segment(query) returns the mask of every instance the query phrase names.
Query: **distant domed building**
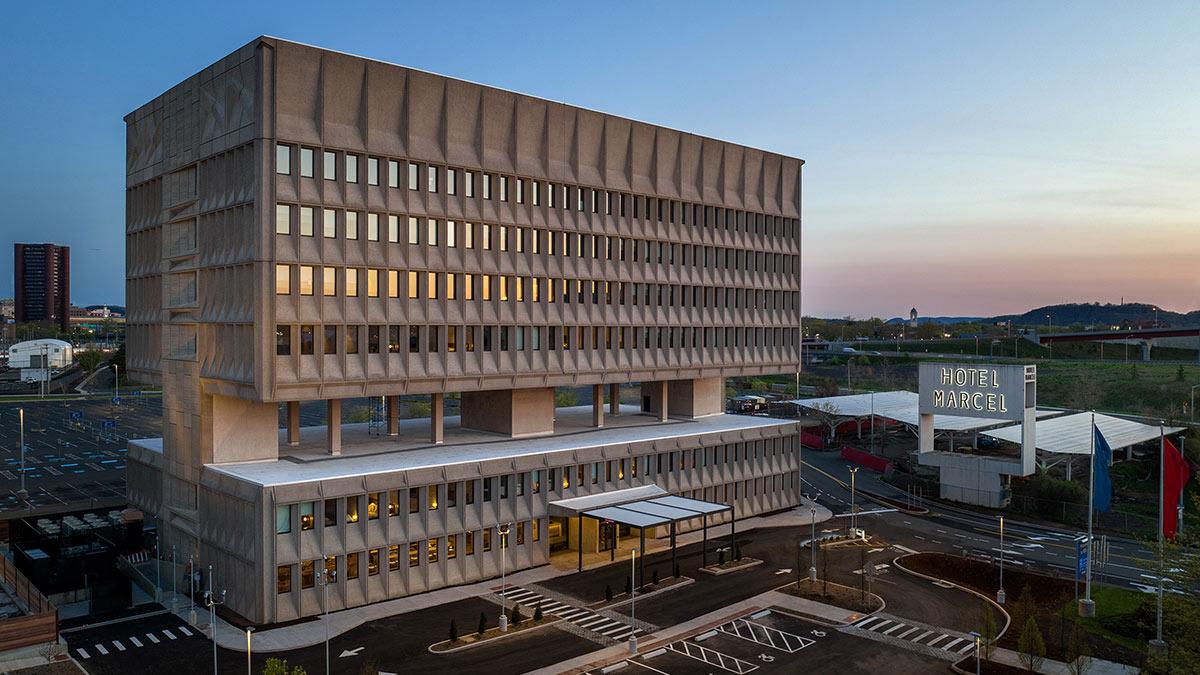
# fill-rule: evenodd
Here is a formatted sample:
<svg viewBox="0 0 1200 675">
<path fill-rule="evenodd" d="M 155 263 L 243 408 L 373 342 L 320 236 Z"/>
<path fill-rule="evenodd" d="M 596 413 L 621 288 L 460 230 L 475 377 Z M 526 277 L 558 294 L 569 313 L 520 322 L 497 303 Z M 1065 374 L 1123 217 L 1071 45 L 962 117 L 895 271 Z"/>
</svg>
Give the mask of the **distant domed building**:
<svg viewBox="0 0 1200 675">
<path fill-rule="evenodd" d="M 918 324 L 918 311 L 914 306 L 910 311 L 909 326 L 912 328 L 916 328 Z"/>
</svg>

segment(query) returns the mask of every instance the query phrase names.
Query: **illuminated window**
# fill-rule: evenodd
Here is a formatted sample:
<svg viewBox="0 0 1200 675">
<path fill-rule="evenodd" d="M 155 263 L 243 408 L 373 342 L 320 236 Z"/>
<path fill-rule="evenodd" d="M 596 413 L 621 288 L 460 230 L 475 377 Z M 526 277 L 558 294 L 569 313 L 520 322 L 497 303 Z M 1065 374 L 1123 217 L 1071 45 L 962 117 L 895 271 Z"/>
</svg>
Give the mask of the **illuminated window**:
<svg viewBox="0 0 1200 675">
<path fill-rule="evenodd" d="M 474 249 L 474 228 L 473 224 L 464 221 L 463 228 L 464 247 L 468 249 Z"/>
<path fill-rule="evenodd" d="M 490 527 L 486 529 L 482 530 L 483 551 L 488 552 L 492 550 L 492 531 Z"/>
<path fill-rule="evenodd" d="M 419 244 L 419 219 L 411 216 L 408 219 L 408 244 Z"/>
<path fill-rule="evenodd" d="M 464 171 L 464 192 L 466 197 L 472 198 L 475 196 L 474 181 L 475 179 L 474 172 L 468 171 Z"/>
<path fill-rule="evenodd" d="M 400 568 L 399 549 L 399 545 L 390 545 L 388 548 L 388 567 L 389 571 L 395 571 Z"/>
<path fill-rule="evenodd" d="M 279 295 L 286 295 L 290 293 L 290 266 L 286 264 L 276 264 L 276 293 Z"/>
<path fill-rule="evenodd" d="M 368 297 L 379 297 L 379 270 L 375 269 L 366 269 L 367 277 L 367 293 Z"/>
<path fill-rule="evenodd" d="M 379 215 L 375 213 L 367 213 L 367 239 L 370 241 L 379 241 Z"/>
<path fill-rule="evenodd" d="M 438 299 L 438 272 L 427 272 L 426 284 L 427 296 L 428 299 Z"/>
<path fill-rule="evenodd" d="M 447 340 L 447 352 L 452 353 L 457 352 L 457 326 L 446 326 Z"/>
<path fill-rule="evenodd" d="M 380 568 L 380 550 L 377 548 L 368 550 L 367 560 L 368 572 L 368 576 L 374 576 L 379 574 Z"/>
<path fill-rule="evenodd" d="M 415 299 L 419 298 L 419 276 L 417 271 L 409 271 L 407 274 L 407 297 L 410 299 Z"/>
<path fill-rule="evenodd" d="M 450 168 L 446 170 L 446 193 L 449 195 L 457 195 L 457 170 Z"/>
<path fill-rule="evenodd" d="M 438 192 L 438 168 L 433 166 L 427 166 L 427 192 L 434 193 Z"/>
<path fill-rule="evenodd" d="M 470 556 L 474 555 L 475 549 L 475 531 L 467 531 L 464 536 L 464 541 L 465 555 Z"/>
<path fill-rule="evenodd" d="M 345 499 L 346 507 L 346 523 L 357 523 L 359 520 L 359 497 L 355 496 L 356 497 L 348 497 Z"/>
<path fill-rule="evenodd" d="M 346 183 L 358 183 L 358 156 L 351 154 L 345 154 L 346 172 Z"/>
<path fill-rule="evenodd" d="M 336 580 L 337 568 L 337 556 L 331 555 L 325 558 L 325 571 L 327 584 L 329 580 Z"/>
<path fill-rule="evenodd" d="M 388 492 L 388 513 L 389 517 L 398 515 L 400 510 L 400 490 L 394 490 Z"/>
<path fill-rule="evenodd" d="M 300 232 L 301 236 L 314 237 L 314 211 L 313 207 L 306 207 L 302 206 L 299 210 Z"/>
<path fill-rule="evenodd" d="M 358 213 L 354 211 L 347 211 L 345 214 L 345 238 L 348 240 L 358 240 Z"/>
<path fill-rule="evenodd" d="M 323 238 L 336 238 L 336 211 L 331 209 L 323 209 Z"/>
<path fill-rule="evenodd" d="M 415 191 L 419 189 L 419 165 L 412 163 L 408 163 L 408 188 Z"/>
<path fill-rule="evenodd" d="M 427 489 L 428 511 L 436 511 L 438 508 L 438 495 L 439 491 L 437 485 L 430 485 Z"/>
<path fill-rule="evenodd" d="M 440 538 L 430 538 L 427 543 L 427 562 L 431 564 L 438 562 L 439 558 Z"/>
<path fill-rule="evenodd" d="M 346 297 L 357 297 L 358 293 L 358 270 L 354 268 L 345 268 L 345 293 Z"/>
<path fill-rule="evenodd" d="M 315 584 L 315 560 L 307 560 L 301 562 L 301 585 L 303 589 L 313 588 Z"/>
<path fill-rule="evenodd" d="M 292 565 L 282 565 L 277 567 L 277 594 L 283 594 L 290 593 L 292 589 Z"/>
<path fill-rule="evenodd" d="M 446 299 L 451 300 L 456 299 L 456 287 L 455 285 L 456 277 L 455 273 L 449 272 L 446 275 Z"/>
<path fill-rule="evenodd" d="M 525 526 L 524 522 L 518 522 L 516 525 L 516 545 L 523 545 L 525 542 Z"/>
<path fill-rule="evenodd" d="M 533 519 L 531 522 L 531 529 L 532 541 L 536 542 L 540 541 L 540 519 Z"/>
<path fill-rule="evenodd" d="M 447 559 L 456 559 L 457 555 L 457 535 L 448 535 L 446 538 L 446 555 Z"/>
<path fill-rule="evenodd" d="M 474 278 L 473 274 L 466 273 L 463 276 L 464 299 L 469 301 L 474 299 L 474 286 L 473 282 Z"/>
<path fill-rule="evenodd" d="M 427 221 L 427 244 L 430 246 L 437 246 L 439 236 L 438 232 L 439 226 L 438 220 L 430 217 Z"/>
<path fill-rule="evenodd" d="M 388 165 L 388 187 L 393 188 L 399 188 L 399 163 L 395 160 L 388 160 L 387 167 Z"/>
<path fill-rule="evenodd" d="M 396 270 L 388 270 L 387 275 L 388 297 L 393 298 L 399 297 L 399 272 Z"/>
<path fill-rule="evenodd" d="M 328 297 L 336 295 L 336 268 L 330 267 L 323 267 L 323 295 Z"/>
<path fill-rule="evenodd" d="M 456 225 L 455 221 L 448 220 L 445 227 L 446 237 L 446 245 L 450 248 L 454 248 L 457 246 Z"/>
<path fill-rule="evenodd" d="M 299 506 L 301 529 L 305 531 L 314 529 L 315 525 L 315 502 L 303 502 Z"/>
<path fill-rule="evenodd" d="M 397 243 L 399 240 L 399 217 L 395 215 L 388 215 L 388 241 L 392 243 Z"/>
<path fill-rule="evenodd" d="M 354 552 L 346 554 L 346 573 L 347 579 L 353 580 L 359 578 L 359 568 L 360 552 Z"/>
<path fill-rule="evenodd" d="M 299 287 L 300 295 L 307 296 L 312 296 L 314 292 L 314 268 L 309 265 L 301 265 L 299 268 Z"/>
<path fill-rule="evenodd" d="M 368 502 L 367 511 L 369 520 L 376 520 L 379 516 L 379 509 L 380 493 L 370 493 L 368 496 Z"/>
<path fill-rule="evenodd" d="M 419 566 L 419 545 L 415 542 L 409 544 L 408 551 L 408 566 L 411 568 Z"/>
</svg>

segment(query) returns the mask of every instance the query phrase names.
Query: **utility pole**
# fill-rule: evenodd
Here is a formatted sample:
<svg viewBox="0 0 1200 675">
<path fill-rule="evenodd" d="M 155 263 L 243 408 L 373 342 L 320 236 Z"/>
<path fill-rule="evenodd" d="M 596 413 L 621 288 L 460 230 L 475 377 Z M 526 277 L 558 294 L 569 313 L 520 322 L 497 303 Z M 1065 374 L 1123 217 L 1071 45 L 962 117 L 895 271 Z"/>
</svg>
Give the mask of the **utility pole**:
<svg viewBox="0 0 1200 675">
<path fill-rule="evenodd" d="M 27 498 L 28 494 L 25 484 L 25 457 L 26 449 L 24 439 L 24 408 L 18 408 L 20 433 L 19 435 L 20 449 L 20 488 L 18 492 L 18 497 L 23 500 Z"/>
<path fill-rule="evenodd" d="M 1158 516 L 1158 563 L 1157 574 L 1158 578 L 1156 616 L 1156 638 L 1150 641 L 1149 648 L 1152 653 L 1159 654 L 1166 654 L 1166 644 L 1163 638 L 1162 628 L 1163 614 L 1163 567 L 1164 559 L 1163 512 L 1165 505 L 1164 473 L 1165 469 L 1165 421 L 1160 421 L 1159 503 Z"/>
<path fill-rule="evenodd" d="M 508 622 L 508 618 L 506 612 L 506 593 L 507 589 L 505 581 L 507 542 L 511 524 L 508 523 L 498 526 L 498 530 L 500 537 L 500 542 L 502 562 L 502 581 L 501 592 L 502 610 L 499 619 L 499 628 L 502 633 L 507 632 Z M 582 530 L 579 535 L 582 539 Z"/>
<path fill-rule="evenodd" d="M 636 621 L 636 595 L 637 591 L 636 580 L 636 560 L 638 553 L 638 548 L 634 547 L 631 551 L 631 606 L 630 623 L 631 631 L 628 644 L 628 649 L 631 654 L 637 654 Z"/>
<path fill-rule="evenodd" d="M 217 599 L 213 589 L 213 567 L 210 563 L 208 567 L 208 589 L 205 594 L 205 603 L 210 612 L 210 634 L 213 646 L 213 674 L 217 675 L 218 671 L 217 657 L 216 624 L 215 607 L 225 603 L 226 591 L 222 590 L 220 594 L 220 600 Z"/>
</svg>

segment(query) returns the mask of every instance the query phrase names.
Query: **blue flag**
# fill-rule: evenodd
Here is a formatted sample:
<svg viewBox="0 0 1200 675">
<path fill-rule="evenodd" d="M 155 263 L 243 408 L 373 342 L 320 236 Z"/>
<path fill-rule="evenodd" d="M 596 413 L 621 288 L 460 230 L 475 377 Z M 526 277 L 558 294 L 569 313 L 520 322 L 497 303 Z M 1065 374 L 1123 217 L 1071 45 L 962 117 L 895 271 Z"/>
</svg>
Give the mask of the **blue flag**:
<svg viewBox="0 0 1200 675">
<path fill-rule="evenodd" d="M 1094 440 L 1093 477 L 1093 507 L 1096 512 L 1108 512 L 1111 506 L 1112 488 L 1110 474 L 1110 468 L 1112 453 L 1108 444 L 1098 427 L 1093 424 Z"/>
</svg>

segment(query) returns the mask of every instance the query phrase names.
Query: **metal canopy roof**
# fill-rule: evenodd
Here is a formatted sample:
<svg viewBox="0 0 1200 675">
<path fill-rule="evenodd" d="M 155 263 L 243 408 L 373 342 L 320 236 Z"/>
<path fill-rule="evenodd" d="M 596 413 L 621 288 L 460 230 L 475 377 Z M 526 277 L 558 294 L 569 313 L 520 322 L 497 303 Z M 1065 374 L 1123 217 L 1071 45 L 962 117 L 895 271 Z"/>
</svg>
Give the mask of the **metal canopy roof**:
<svg viewBox="0 0 1200 675">
<path fill-rule="evenodd" d="M 666 505 L 686 510 L 698 511 L 705 514 L 709 514 L 721 512 L 730 509 L 728 505 L 703 501 L 694 499 L 681 497 L 673 495 L 669 495 L 662 497 L 648 500 L 653 503 Z"/>
<path fill-rule="evenodd" d="M 1091 413 L 1077 413 L 1036 422 L 1036 448 L 1049 453 L 1091 455 Z M 1095 413 L 1095 423 L 1113 451 L 1141 443 L 1158 439 L 1160 435 L 1160 427 Z M 985 435 L 1009 442 L 1020 443 L 1021 429 L 1018 425 L 984 432 Z M 1167 427 L 1161 430 L 1168 435 L 1182 430 L 1176 427 Z"/>
<path fill-rule="evenodd" d="M 789 402 L 810 409 L 820 409 L 836 416 L 856 418 L 874 416 L 893 420 L 912 426 L 919 425 L 919 395 L 913 392 L 903 391 L 881 392 L 796 400 Z M 938 430 L 960 432 L 972 431 L 1010 424 L 1011 420 L 972 417 L 950 415 L 933 415 L 934 428 Z M 1054 411 L 1038 410 L 1035 415 L 1040 418 L 1058 414 Z"/>
<path fill-rule="evenodd" d="M 670 494 L 666 490 L 654 484 L 639 486 L 549 502 L 551 515 L 566 516 L 574 516 L 584 511 L 605 507 L 616 506 L 634 501 L 666 496 Z"/>
<path fill-rule="evenodd" d="M 621 507 L 605 507 L 580 514 L 599 519 L 615 521 L 633 527 L 641 528 L 657 526 L 671 522 L 670 518 L 651 515 L 629 510 Z"/>
<path fill-rule="evenodd" d="M 731 509 L 729 505 L 671 495 L 655 484 L 632 488 L 554 502 L 550 502 L 556 515 L 583 516 L 604 520 L 609 520 L 637 528 L 652 527 L 727 511 Z"/>
</svg>

